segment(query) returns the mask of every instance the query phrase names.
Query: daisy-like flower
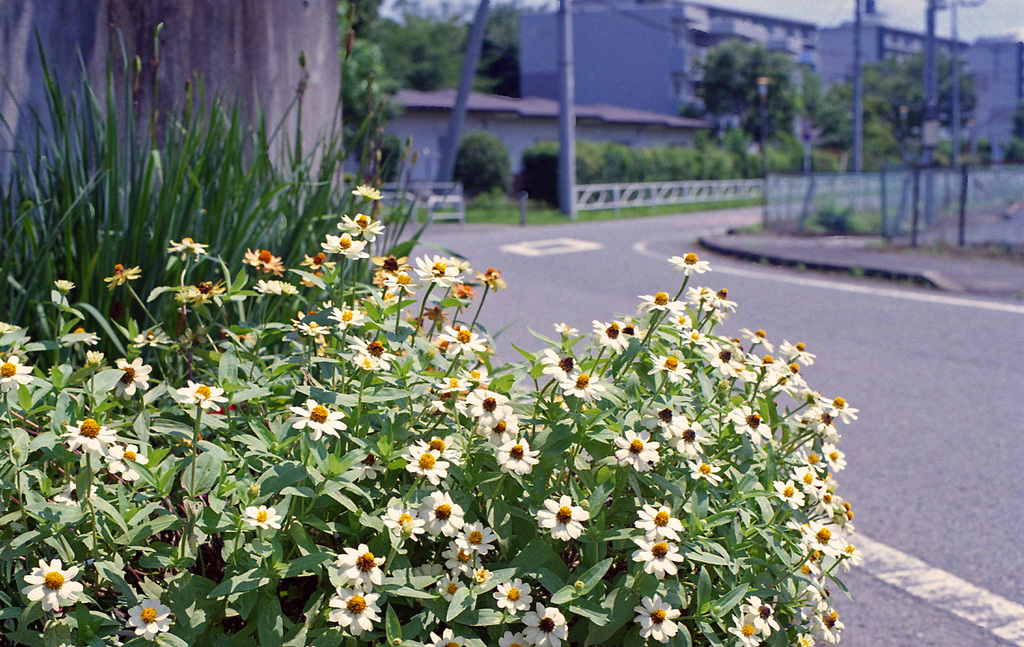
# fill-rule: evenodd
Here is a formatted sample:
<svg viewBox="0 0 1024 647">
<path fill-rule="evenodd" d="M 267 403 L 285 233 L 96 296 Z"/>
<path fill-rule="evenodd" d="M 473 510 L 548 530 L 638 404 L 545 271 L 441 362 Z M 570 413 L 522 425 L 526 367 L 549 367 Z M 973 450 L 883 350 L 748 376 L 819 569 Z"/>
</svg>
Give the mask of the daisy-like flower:
<svg viewBox="0 0 1024 647">
<path fill-rule="evenodd" d="M 11 355 L 2 363 L 0 363 L 0 392 L 6 392 L 16 388 L 22 384 L 28 385 L 32 380 L 31 373 L 33 369 L 29 366 L 21 364 L 21 359 L 16 355 Z"/>
<path fill-rule="evenodd" d="M 268 250 L 264 249 L 250 250 L 247 249 L 243 259 L 244 263 L 259 269 L 265 273 L 272 273 L 277 276 L 283 276 L 285 268 L 283 263 L 281 257 L 275 256 Z"/>
<path fill-rule="evenodd" d="M 807 351 L 805 345 L 801 342 L 792 345 L 788 340 L 784 340 L 780 346 L 780 353 L 787 357 L 790 362 L 797 362 L 806 366 L 812 365 L 816 356 Z"/>
<path fill-rule="evenodd" d="M 327 261 L 326 256 L 323 252 L 319 252 L 311 257 L 304 254 L 304 260 L 300 262 L 300 266 L 308 267 L 315 272 L 322 269 L 332 269 L 336 264 L 335 262 Z"/>
<path fill-rule="evenodd" d="M 358 212 L 354 218 L 343 214 L 342 221 L 336 226 L 341 230 L 345 231 L 351 235 L 358 235 L 368 242 L 373 242 L 377 235 L 381 234 L 384 230 L 384 225 L 379 221 L 375 221 L 367 215 Z"/>
<path fill-rule="evenodd" d="M 588 512 L 581 507 L 573 505 L 572 499 L 566 495 L 562 495 L 559 500 L 549 499 L 544 502 L 544 508 L 536 512 L 540 528 L 550 529 L 553 538 L 567 541 L 579 537 L 583 532 L 584 528 L 581 522 L 589 520 L 590 516 Z"/>
<path fill-rule="evenodd" d="M 749 342 L 752 346 L 761 346 L 769 353 L 773 352 L 774 348 L 774 345 L 767 341 L 767 336 L 764 330 L 760 329 L 753 331 L 743 327 L 740 332 L 743 338 Z"/>
<path fill-rule="evenodd" d="M 141 636 L 147 640 L 154 641 L 157 635 L 162 632 L 168 632 L 171 624 L 170 609 L 156 600 L 148 598 L 139 599 L 139 604 L 129 609 L 128 628 L 134 629 L 136 635 Z"/>
<path fill-rule="evenodd" d="M 189 237 L 185 237 L 180 242 L 170 241 L 170 246 L 167 250 L 168 253 L 175 254 L 181 254 L 183 259 L 189 254 L 193 254 L 199 256 L 206 253 L 208 245 L 198 243 Z"/>
<path fill-rule="evenodd" d="M 822 447 L 822 453 L 829 466 L 831 472 L 838 472 L 846 467 L 845 453 L 841 451 L 832 443 L 825 443 Z"/>
<path fill-rule="evenodd" d="M 494 548 L 494 544 L 498 539 L 497 535 L 489 528 L 483 525 L 479 522 L 471 524 L 467 523 L 457 535 L 455 539 L 455 543 L 460 549 L 469 551 L 481 555 L 485 555 Z"/>
<path fill-rule="evenodd" d="M 636 470 L 640 472 L 650 471 L 652 465 L 660 460 L 659 451 L 660 443 L 650 441 L 650 436 L 648 432 L 642 431 L 638 434 L 632 430 L 626 430 L 623 435 L 614 439 L 615 443 L 619 448 L 614 454 L 620 466 L 630 465 Z"/>
<path fill-rule="evenodd" d="M 667 293 L 663 292 L 659 292 L 654 295 L 640 295 L 638 296 L 642 301 L 639 307 L 644 310 L 649 311 L 665 312 L 669 316 L 673 316 L 678 317 L 684 313 L 686 307 L 684 303 L 677 301 L 672 301 Z"/>
<path fill-rule="evenodd" d="M 395 359 L 395 355 L 388 352 L 384 344 L 381 340 L 357 340 L 349 344 L 349 349 L 355 352 L 357 357 L 368 356 L 374 360 L 375 370 L 389 370 L 391 361 Z M 361 362 L 356 362 L 358 366 Z"/>
<path fill-rule="evenodd" d="M 399 295 L 410 296 L 416 293 L 419 286 L 418 280 L 403 270 L 392 274 L 385 275 L 383 282 L 383 286 L 389 291 Z"/>
<path fill-rule="evenodd" d="M 365 315 L 362 311 L 346 308 L 344 310 L 334 307 L 328 318 L 333 321 L 337 322 L 340 330 L 343 331 L 360 327 L 365 319 Z"/>
<path fill-rule="evenodd" d="M 838 614 L 829 606 L 827 602 L 823 601 L 819 606 L 815 613 L 812 623 L 812 631 L 819 639 L 827 644 L 837 644 L 840 640 L 840 634 L 845 625 L 839 619 Z"/>
<path fill-rule="evenodd" d="M 446 574 L 437 581 L 437 591 L 446 601 L 451 601 L 458 592 L 463 586 L 462 582 L 458 579 L 458 574 Z M 460 570 L 459 572 L 464 572 Z"/>
<path fill-rule="evenodd" d="M 112 275 L 103 279 L 108 285 L 108 290 L 113 290 L 117 287 L 126 284 L 130 281 L 136 280 L 141 277 L 141 268 L 138 266 L 126 269 L 122 264 L 115 264 Z"/>
<path fill-rule="evenodd" d="M 438 341 L 447 342 L 446 355 L 484 353 L 488 350 L 483 338 L 467 328 L 462 328 L 456 329 L 447 325 L 444 332 L 438 336 Z"/>
<path fill-rule="evenodd" d="M 148 461 L 147 457 L 143 454 L 141 454 L 139 448 L 135 445 L 130 444 L 124 447 L 115 444 L 110 446 L 106 458 L 108 465 L 108 469 L 112 472 L 121 474 L 124 479 L 133 482 L 139 479 L 141 475 L 134 469 L 134 464 L 146 465 Z"/>
<path fill-rule="evenodd" d="M 431 632 L 429 636 L 430 642 L 426 643 L 431 647 L 466 647 L 466 639 L 456 636 L 451 629 L 446 629 L 439 635 Z"/>
<path fill-rule="evenodd" d="M 86 366 L 90 368 L 98 368 L 104 365 L 105 361 L 105 355 L 103 352 L 95 351 L 86 351 Z"/>
<path fill-rule="evenodd" d="M 720 467 L 700 461 L 688 461 L 688 465 L 691 471 L 691 478 L 695 480 L 705 480 L 712 485 L 717 485 L 721 483 L 723 479 L 718 474 Z"/>
<path fill-rule="evenodd" d="M 194 404 L 204 409 L 212 409 L 229 400 L 223 396 L 224 390 L 218 387 L 211 387 L 188 380 L 187 386 L 177 389 L 176 392 L 180 397 L 183 404 Z"/>
<path fill-rule="evenodd" d="M 682 425 L 678 436 L 674 441 L 675 449 L 689 458 L 695 458 L 700 454 L 702 446 L 708 439 L 706 434 L 701 424 L 697 422 L 689 422 L 688 424 Z"/>
<path fill-rule="evenodd" d="M 485 286 L 491 290 L 498 291 L 506 289 L 507 283 L 501 277 L 501 272 L 493 267 L 489 267 L 484 273 L 477 272 L 477 277 Z"/>
<path fill-rule="evenodd" d="M 331 610 L 328 616 L 329 621 L 336 623 L 345 628 L 355 637 L 366 631 L 372 631 L 374 622 L 379 622 L 380 607 L 376 604 L 380 594 L 348 588 L 339 588 L 329 602 Z"/>
<path fill-rule="evenodd" d="M 148 365 L 143 364 L 142 358 L 135 358 L 130 364 L 125 358 L 118 358 L 115 363 L 117 368 L 122 370 L 123 374 L 114 387 L 116 395 L 132 397 L 138 391 L 145 391 L 148 387 L 148 380 L 152 367 Z"/>
<path fill-rule="evenodd" d="M 365 250 L 368 241 L 363 240 L 353 240 L 348 233 L 337 236 L 326 234 L 326 242 L 320 244 L 325 253 L 341 254 L 350 259 L 357 259 L 368 258 L 369 254 Z"/>
<path fill-rule="evenodd" d="M 83 590 L 83 584 L 73 581 L 79 571 L 78 566 L 71 566 L 65 570 L 60 559 L 55 559 L 48 563 L 44 560 L 40 559 L 37 567 L 30 573 L 24 576 L 24 582 L 29 585 L 21 590 L 31 602 L 41 601 L 43 611 L 50 611 L 59 612 L 62 605 L 76 603 Z"/>
<path fill-rule="evenodd" d="M 417 440 L 416 444 L 426 449 L 438 452 L 441 458 L 451 463 L 458 465 L 462 465 L 462 458 L 459 451 L 454 445 L 451 437 L 443 438 L 439 436 L 433 436 L 429 441 Z"/>
<path fill-rule="evenodd" d="M 406 469 L 413 474 L 427 478 L 430 483 L 437 485 L 448 476 L 448 468 L 450 463 L 441 459 L 441 453 L 421 445 L 412 445 L 402 457 L 407 461 Z"/>
<path fill-rule="evenodd" d="M 781 500 L 785 501 L 794 510 L 801 508 L 805 502 L 805 494 L 790 481 L 774 481 L 773 486 L 774 490 Z"/>
<path fill-rule="evenodd" d="M 427 256 L 415 259 L 416 266 L 415 272 L 422 281 L 433 283 L 443 288 L 450 288 L 457 282 L 460 274 L 460 266 L 456 259 L 445 258 L 438 256 Z"/>
<path fill-rule="evenodd" d="M 253 288 L 257 293 L 265 295 L 293 295 L 298 293 L 297 288 L 289 283 L 274 279 L 270 280 L 259 279 Z"/>
<path fill-rule="evenodd" d="M 492 427 L 512 414 L 513 410 L 509 404 L 509 398 L 499 393 L 493 392 L 482 387 L 473 391 L 467 395 L 466 402 L 469 408 L 469 415 L 477 419 L 478 424 L 483 427 Z"/>
<path fill-rule="evenodd" d="M 71 450 L 79 449 L 97 456 L 106 456 L 108 452 L 108 447 L 116 441 L 116 435 L 114 431 L 101 425 L 94 418 L 77 421 L 77 425 L 67 425 L 68 432 L 65 436 Z"/>
<path fill-rule="evenodd" d="M 264 529 L 280 529 L 282 517 L 274 508 L 269 508 L 263 504 L 258 507 L 250 506 L 245 508 L 244 513 L 244 521 L 257 528 Z"/>
<path fill-rule="evenodd" d="M 780 626 L 773 616 L 774 610 L 772 606 L 762 601 L 759 597 L 751 596 L 746 601 L 740 608 L 740 612 L 744 617 L 744 622 L 750 622 L 761 635 L 767 638 L 771 635 L 772 631 L 779 631 Z"/>
<path fill-rule="evenodd" d="M 510 631 L 506 631 L 499 640 L 499 647 L 529 647 L 529 643 L 523 635 L 518 632 L 514 633 Z"/>
<path fill-rule="evenodd" d="M 445 567 L 456 576 L 461 575 L 471 575 L 474 565 L 474 553 L 467 549 L 461 549 L 453 540 L 447 549 L 443 552 L 442 557 L 445 561 Z"/>
<path fill-rule="evenodd" d="M 593 334 L 600 345 L 607 348 L 614 353 L 618 353 L 624 350 L 628 346 L 629 340 L 629 336 L 622 334 L 622 327 L 619 323 L 614 321 L 607 323 L 596 320 L 592 321 L 593 329 Z"/>
<path fill-rule="evenodd" d="M 474 571 L 472 578 L 474 583 L 478 585 L 483 585 L 489 582 L 493 575 L 491 571 L 481 566 Z"/>
<path fill-rule="evenodd" d="M 851 566 L 855 567 L 860 565 L 862 561 L 862 553 L 858 552 L 856 548 L 853 544 L 847 543 L 846 547 L 843 550 L 841 555 L 843 559 L 842 564 L 844 572 L 847 572 Z"/>
<path fill-rule="evenodd" d="M 55 287 L 61 294 L 66 296 L 68 293 L 76 287 L 75 283 L 71 281 L 63 279 L 61 279 L 54 282 Z M 0 334 L 2 334 L 2 324 L 0 324 Z"/>
<path fill-rule="evenodd" d="M 0 321 L 0 335 L 4 335 L 21 329 L 21 327 L 6 322 Z M 72 283 L 72 288 L 74 287 Z"/>
<path fill-rule="evenodd" d="M 727 379 L 741 377 L 746 370 L 745 364 L 741 361 L 742 357 L 741 353 L 730 345 L 723 345 L 709 340 L 701 352 L 718 375 Z"/>
<path fill-rule="evenodd" d="M 539 451 L 531 450 L 528 443 L 525 439 L 518 439 L 514 441 L 508 441 L 500 446 L 496 456 L 501 472 L 513 472 L 520 475 L 530 473 L 535 465 L 539 463 Z"/>
<path fill-rule="evenodd" d="M 423 534 L 425 523 L 423 519 L 419 518 L 415 511 L 401 506 L 390 506 L 381 518 L 384 525 L 402 538 L 410 538 L 414 541 L 418 541 L 418 535 Z"/>
<path fill-rule="evenodd" d="M 757 629 L 747 617 L 742 615 L 734 617 L 734 625 L 728 628 L 728 632 L 738 637 L 738 645 L 741 647 L 757 647 L 761 642 L 760 634 Z"/>
<path fill-rule="evenodd" d="M 526 626 L 523 636 L 535 647 L 560 647 L 562 641 L 567 640 L 568 629 L 566 621 L 562 613 L 556 607 L 546 607 L 538 601 L 535 611 L 527 612 L 523 618 L 523 622 Z"/>
<path fill-rule="evenodd" d="M 340 432 L 345 430 L 348 426 L 341 420 L 344 416 L 343 412 L 332 411 L 312 399 L 307 399 L 305 407 L 291 406 L 291 411 L 300 417 L 291 427 L 298 429 L 310 428 L 310 439 L 317 442 L 324 434 L 340 438 Z"/>
<path fill-rule="evenodd" d="M 822 404 L 828 407 L 833 418 L 839 418 L 844 424 L 848 424 L 858 418 L 857 414 L 859 410 L 849 406 L 843 397 L 836 397 L 831 401 L 823 400 Z"/>
<path fill-rule="evenodd" d="M 453 537 L 464 524 L 463 509 L 451 499 L 449 493 L 435 492 L 424 498 L 418 510 L 420 518 L 424 520 L 427 532 L 434 536 L 442 534 L 448 537 Z"/>
<path fill-rule="evenodd" d="M 674 384 L 678 384 L 691 375 L 691 373 L 677 357 L 671 355 L 667 356 L 653 356 L 653 366 L 649 374 L 664 373 L 667 379 Z"/>
<path fill-rule="evenodd" d="M 638 513 L 639 517 L 634 526 L 645 531 L 648 540 L 653 541 L 664 539 L 670 539 L 674 541 L 680 541 L 679 533 L 684 529 L 680 520 L 672 517 L 670 508 L 663 506 L 657 508 L 645 503 Z"/>
<path fill-rule="evenodd" d="M 503 583 L 498 585 L 494 594 L 498 608 L 506 610 L 511 614 L 515 614 L 520 611 L 524 611 L 529 609 L 532 602 L 531 589 L 530 585 L 525 583 L 520 578 L 516 578 L 511 581 Z"/>
<path fill-rule="evenodd" d="M 571 327 L 563 322 L 553 325 L 556 332 L 567 337 L 570 337 L 578 334 L 578 329 Z"/>
<path fill-rule="evenodd" d="M 161 329 L 155 328 L 141 332 L 133 338 L 133 343 L 137 348 L 154 347 L 159 347 L 170 342 L 170 339 Z"/>
<path fill-rule="evenodd" d="M 370 451 L 362 460 L 351 467 L 347 473 L 353 481 L 357 481 L 366 478 L 374 478 L 376 475 L 385 471 L 385 465 Z"/>
<path fill-rule="evenodd" d="M 800 528 L 803 535 L 802 540 L 807 552 L 817 551 L 825 555 L 833 557 L 840 557 L 848 543 L 842 536 L 838 528 L 830 524 L 826 525 L 816 521 L 812 521 Z"/>
<path fill-rule="evenodd" d="M 59 492 L 54 495 L 53 502 L 63 505 L 78 507 L 79 503 L 77 496 L 77 489 L 75 483 L 69 483 Z M 88 497 L 96 496 L 98 490 L 96 485 L 90 485 Z"/>
<path fill-rule="evenodd" d="M 559 386 L 563 389 L 563 394 L 576 396 L 586 402 L 590 402 L 602 399 L 606 389 L 596 378 L 587 373 L 580 372 L 568 376 L 559 382 Z"/>
<path fill-rule="evenodd" d="M 519 435 L 519 425 L 518 416 L 511 414 L 504 419 L 489 427 L 480 426 L 476 429 L 488 439 L 493 446 L 500 449 L 504 445 L 514 440 Z M 524 449 L 528 446 L 524 444 Z"/>
<path fill-rule="evenodd" d="M 684 561 L 684 557 L 679 553 L 676 545 L 663 539 L 655 542 L 645 538 L 633 538 L 634 543 L 638 546 L 639 550 L 635 551 L 632 556 L 633 560 L 642 563 L 645 571 L 650 574 L 654 574 L 657 579 L 664 579 L 665 575 L 675 575 L 678 571 L 676 564 Z"/>
<path fill-rule="evenodd" d="M 677 633 L 678 628 L 674 620 L 681 615 L 681 611 L 673 608 L 665 603 L 658 594 L 653 597 L 645 596 L 641 598 L 641 604 L 633 608 L 637 615 L 635 621 L 641 625 L 640 635 L 644 638 L 653 638 L 662 643 L 667 643 Z"/>
<path fill-rule="evenodd" d="M 770 442 L 772 438 L 772 430 L 763 420 L 760 414 L 756 413 L 747 405 L 742 405 L 729 412 L 725 420 L 732 423 L 736 432 L 748 436 L 755 445 L 760 446 L 765 442 Z"/>
<path fill-rule="evenodd" d="M 355 196 L 359 197 L 367 201 L 377 201 L 381 200 L 382 196 L 381 192 L 377 189 L 368 185 L 362 184 L 364 185 L 358 185 L 351 193 Z"/>
<path fill-rule="evenodd" d="M 669 258 L 668 261 L 676 271 L 682 271 L 687 276 L 705 273 L 711 270 L 709 261 L 700 261 L 696 253 L 688 253 L 683 256 L 674 256 Z"/>
<path fill-rule="evenodd" d="M 826 488 L 824 481 L 820 478 L 815 469 L 809 466 L 802 466 L 795 469 L 793 475 L 796 483 L 799 483 L 805 494 L 811 496 L 815 499 L 819 499 Z"/>
<path fill-rule="evenodd" d="M 544 349 L 541 357 L 540 362 L 543 367 L 542 374 L 550 376 L 556 380 L 561 381 L 567 379 L 569 375 L 573 370 L 575 366 L 574 360 L 571 355 L 561 357 L 551 349 Z"/>
<path fill-rule="evenodd" d="M 334 574 L 343 580 L 351 583 L 354 587 L 364 590 L 370 590 L 374 586 L 380 586 L 383 582 L 383 571 L 379 568 L 385 561 L 385 557 L 376 557 L 365 544 L 360 544 L 356 549 L 344 547 L 345 554 L 339 556 L 331 567 Z"/>
</svg>

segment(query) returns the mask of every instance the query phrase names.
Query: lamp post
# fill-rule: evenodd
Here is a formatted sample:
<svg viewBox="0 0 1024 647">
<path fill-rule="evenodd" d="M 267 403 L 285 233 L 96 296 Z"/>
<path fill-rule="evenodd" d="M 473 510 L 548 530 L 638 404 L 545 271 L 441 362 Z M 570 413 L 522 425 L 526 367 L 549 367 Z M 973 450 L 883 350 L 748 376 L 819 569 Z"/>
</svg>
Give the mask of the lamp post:
<svg viewBox="0 0 1024 647">
<path fill-rule="evenodd" d="M 756 78 L 757 93 L 759 101 L 760 123 L 760 143 L 762 163 L 761 175 L 765 182 L 767 181 L 767 150 L 766 146 L 767 124 L 767 105 L 768 89 L 770 82 L 769 76 L 760 76 Z"/>
</svg>

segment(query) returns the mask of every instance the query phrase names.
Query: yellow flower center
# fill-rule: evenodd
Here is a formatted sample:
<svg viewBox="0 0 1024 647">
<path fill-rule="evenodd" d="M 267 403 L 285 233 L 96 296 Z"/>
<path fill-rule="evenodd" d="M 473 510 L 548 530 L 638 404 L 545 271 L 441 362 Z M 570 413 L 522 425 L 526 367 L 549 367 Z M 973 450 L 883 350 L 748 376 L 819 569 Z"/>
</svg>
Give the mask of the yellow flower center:
<svg viewBox="0 0 1024 647">
<path fill-rule="evenodd" d="M 475 531 L 471 531 L 468 537 L 468 543 L 472 545 L 479 545 L 483 540 L 483 536 L 482 532 L 474 530 Z"/>
<path fill-rule="evenodd" d="M 712 470 L 711 466 L 703 462 L 698 469 L 699 473 L 706 476 L 711 474 Z"/>
<path fill-rule="evenodd" d="M 377 567 L 375 557 L 371 552 L 367 552 L 357 558 L 356 564 L 359 569 L 364 572 L 368 572 L 373 570 Z"/>
<path fill-rule="evenodd" d="M 369 218 L 364 214 L 358 214 L 355 219 L 355 223 L 361 228 L 365 228 L 369 226 L 370 222 Z"/>
<path fill-rule="evenodd" d="M 754 429 L 755 429 L 760 425 L 761 421 L 761 417 L 757 414 L 752 414 L 746 417 L 746 421 L 747 425 Z"/>
<path fill-rule="evenodd" d="M 644 446 L 643 442 L 639 439 L 634 439 L 630 444 L 628 450 L 632 454 L 636 455 L 640 454 L 644 450 Z"/>
<path fill-rule="evenodd" d="M 433 438 L 429 444 L 429 448 L 435 451 L 442 452 L 446 450 L 447 446 L 443 439 L 439 438 Z"/>
<path fill-rule="evenodd" d="M 783 490 L 783 495 L 785 498 L 789 498 L 794 496 L 795 492 L 795 488 L 792 486 L 788 486 Z"/>
<path fill-rule="evenodd" d="M 791 373 L 795 374 L 799 373 L 799 365 L 795 363 L 791 363 L 788 367 Z"/>
<path fill-rule="evenodd" d="M 728 350 L 722 350 L 718 356 L 719 360 L 723 362 L 730 362 L 732 353 Z"/>
<path fill-rule="evenodd" d="M 0 377 L 7 378 L 14 376 L 17 372 L 17 366 L 10 362 L 4 362 L 0 367 Z"/>
<path fill-rule="evenodd" d="M 590 383 L 590 379 L 588 374 L 583 373 L 578 376 L 576 383 L 576 389 L 586 389 Z"/>
<path fill-rule="evenodd" d="M 684 257 L 684 264 L 689 265 L 693 265 L 697 263 L 699 259 L 697 255 L 693 253 L 687 253 Z"/>
<path fill-rule="evenodd" d="M 474 370 L 472 371 L 471 371 L 469 375 L 472 380 L 478 380 L 482 377 L 482 373 L 480 371 Z"/>
<path fill-rule="evenodd" d="M 472 338 L 472 332 L 466 329 L 460 329 L 457 334 L 457 341 L 462 344 L 466 344 L 470 342 Z"/>
<path fill-rule="evenodd" d="M 436 508 L 435 507 L 434 515 L 436 519 L 445 520 L 449 519 L 452 513 L 452 507 L 448 504 L 442 504 Z"/>
<path fill-rule="evenodd" d="M 402 513 L 398 519 L 398 523 L 403 526 L 413 521 L 413 517 L 407 513 Z"/>
<path fill-rule="evenodd" d="M 347 236 L 342 236 L 339 240 L 339 247 L 343 250 L 349 249 L 352 245 L 352 240 Z"/>
<path fill-rule="evenodd" d="M 606 328 L 605 333 L 609 339 L 616 339 L 619 334 L 619 328 L 618 324 L 613 322 L 611 325 Z"/>
<path fill-rule="evenodd" d="M 378 340 L 374 341 L 367 345 L 366 349 L 369 354 L 374 357 L 379 358 L 383 356 L 385 349 L 383 343 Z"/>
<path fill-rule="evenodd" d="M 493 428 L 492 433 L 497 434 L 502 434 L 507 430 L 507 425 L 505 421 L 499 421 Z"/>
<path fill-rule="evenodd" d="M 833 611 L 829 613 L 824 615 L 822 619 L 823 623 L 827 628 L 832 629 L 838 619 L 838 614 Z"/>
<path fill-rule="evenodd" d="M 140 617 L 144 622 L 148 624 L 152 623 L 156 621 L 157 613 L 155 609 L 151 607 L 146 607 L 140 612 Z"/>
<path fill-rule="evenodd" d="M 79 430 L 80 435 L 90 439 L 94 439 L 100 434 L 100 426 L 97 421 L 91 418 L 89 418 L 81 423 Z"/>
<path fill-rule="evenodd" d="M 436 262 L 432 267 L 432 275 L 436 277 L 441 277 L 445 276 L 447 268 L 446 264 L 442 262 Z"/>
<path fill-rule="evenodd" d="M 446 590 L 449 595 L 453 595 L 458 592 L 459 587 L 456 582 L 451 582 L 447 584 Z"/>
<path fill-rule="evenodd" d="M 572 519 L 572 511 L 571 507 L 567 506 L 561 506 L 555 515 L 556 520 L 561 524 L 565 524 L 569 523 Z"/>
<path fill-rule="evenodd" d="M 360 614 L 364 612 L 368 606 L 364 598 L 358 595 L 354 595 L 347 601 L 346 606 L 349 611 L 354 614 Z"/>
<path fill-rule="evenodd" d="M 664 542 L 660 542 L 651 547 L 651 552 L 654 557 L 660 559 L 664 558 L 668 553 L 668 544 Z"/>
<path fill-rule="evenodd" d="M 456 560 L 460 563 L 464 564 L 470 562 L 472 558 L 472 554 L 460 549 L 456 556 Z"/>
<path fill-rule="evenodd" d="M 663 527 L 667 526 L 671 518 L 668 512 L 664 511 L 659 511 L 655 516 L 653 520 L 654 525 L 659 527 Z"/>
<path fill-rule="evenodd" d="M 832 461 L 836 461 L 838 460 L 840 456 L 838 451 L 834 451 L 829 453 L 829 459 Z"/>
<path fill-rule="evenodd" d="M 812 484 L 814 480 L 814 476 L 812 473 L 808 472 L 803 475 L 802 481 L 806 484 L 811 485 Z"/>
<path fill-rule="evenodd" d="M 684 442 L 691 443 L 696 440 L 696 431 L 691 428 L 686 428 L 682 433 L 682 438 Z"/>
<path fill-rule="evenodd" d="M 323 405 L 318 405 L 310 411 L 309 417 L 312 421 L 321 424 L 327 421 L 328 417 L 328 411 Z"/>
<path fill-rule="evenodd" d="M 798 342 L 795 346 L 795 348 L 799 351 L 803 352 L 805 350 L 805 346 L 803 342 Z"/>
<path fill-rule="evenodd" d="M 211 388 L 205 385 L 199 385 L 195 390 L 195 394 L 202 399 L 208 399 L 211 395 Z"/>
<path fill-rule="evenodd" d="M 50 572 L 45 575 L 44 584 L 47 589 L 54 590 L 58 590 L 63 586 L 65 579 L 63 575 L 59 572 Z"/>
<path fill-rule="evenodd" d="M 519 600 L 521 596 L 519 590 L 511 586 L 506 593 L 507 599 L 514 602 Z"/>
<path fill-rule="evenodd" d="M 432 454 L 428 452 L 421 455 L 418 461 L 419 467 L 425 470 L 429 470 L 433 468 L 436 464 L 436 460 Z"/>
<path fill-rule="evenodd" d="M 256 521 L 262 523 L 266 522 L 269 516 L 268 510 L 258 510 L 256 517 Z"/>
<path fill-rule="evenodd" d="M 660 306 L 664 306 L 668 303 L 669 299 L 667 294 L 663 292 L 658 292 L 654 297 L 654 304 Z"/>
<path fill-rule="evenodd" d="M 752 636 L 757 632 L 754 626 L 748 623 L 741 628 L 741 632 L 744 637 L 750 637 Z"/>
<path fill-rule="evenodd" d="M 851 545 L 847 545 L 845 549 L 844 550 L 847 554 L 852 556 L 856 549 L 851 543 Z"/>
<path fill-rule="evenodd" d="M 125 450 L 123 454 L 124 458 L 128 459 L 129 460 L 136 461 L 137 459 L 137 454 L 134 452 L 129 450 Z"/>
<path fill-rule="evenodd" d="M 521 444 L 517 444 L 512 447 L 509 452 L 510 457 L 517 460 L 521 460 L 525 454 L 525 450 Z"/>
<path fill-rule="evenodd" d="M 664 362 L 664 366 L 669 370 L 677 370 L 679 363 L 678 359 L 672 356 L 670 356 L 665 358 Z"/>
<path fill-rule="evenodd" d="M 826 528 L 822 528 L 817 532 L 815 536 L 817 541 L 824 544 L 829 542 L 831 538 L 831 532 Z"/>
<path fill-rule="evenodd" d="M 259 251 L 257 258 L 262 263 L 269 263 L 272 259 L 272 253 L 268 250 L 263 249 Z"/>
<path fill-rule="evenodd" d="M 662 609 L 654 609 L 650 614 L 650 618 L 653 624 L 662 624 L 665 620 L 668 614 Z"/>
</svg>

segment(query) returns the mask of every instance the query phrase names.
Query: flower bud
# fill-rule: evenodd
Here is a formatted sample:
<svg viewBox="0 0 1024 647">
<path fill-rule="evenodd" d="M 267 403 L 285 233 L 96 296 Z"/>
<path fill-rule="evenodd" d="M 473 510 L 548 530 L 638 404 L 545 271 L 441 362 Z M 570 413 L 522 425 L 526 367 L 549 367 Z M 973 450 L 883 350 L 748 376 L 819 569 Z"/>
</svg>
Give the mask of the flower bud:
<svg viewBox="0 0 1024 647">
<path fill-rule="evenodd" d="M 578 580 L 574 583 L 574 587 L 577 592 L 582 592 L 585 586 L 584 582 Z"/>
<path fill-rule="evenodd" d="M 259 483 L 252 483 L 248 488 L 246 492 L 249 497 L 254 499 L 260 495 L 260 487 Z"/>
</svg>

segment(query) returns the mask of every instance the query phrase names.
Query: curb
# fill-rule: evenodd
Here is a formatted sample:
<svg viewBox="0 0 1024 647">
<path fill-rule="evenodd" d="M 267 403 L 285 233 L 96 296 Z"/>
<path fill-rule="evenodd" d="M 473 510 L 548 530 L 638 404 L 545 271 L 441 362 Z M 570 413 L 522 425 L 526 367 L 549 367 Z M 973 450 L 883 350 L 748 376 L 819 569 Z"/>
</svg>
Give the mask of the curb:
<svg viewBox="0 0 1024 647">
<path fill-rule="evenodd" d="M 926 286 L 945 291 L 964 291 L 960 287 L 937 273 L 929 271 L 919 273 L 865 266 L 852 267 L 847 265 L 804 260 L 767 253 L 735 248 L 721 244 L 701 236 L 697 242 L 703 248 L 718 254 L 761 264 L 765 263 L 782 267 L 803 267 L 807 269 L 884 279 L 897 282 L 910 282 L 916 285 Z"/>
</svg>

